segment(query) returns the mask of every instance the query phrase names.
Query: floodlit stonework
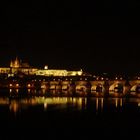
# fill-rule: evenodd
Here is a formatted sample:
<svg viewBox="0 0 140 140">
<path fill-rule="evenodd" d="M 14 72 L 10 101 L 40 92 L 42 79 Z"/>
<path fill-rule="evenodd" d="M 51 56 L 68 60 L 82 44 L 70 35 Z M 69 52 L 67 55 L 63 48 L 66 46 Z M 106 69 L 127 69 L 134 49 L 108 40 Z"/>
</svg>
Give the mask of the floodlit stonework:
<svg viewBox="0 0 140 140">
<path fill-rule="evenodd" d="M 11 75 L 21 73 L 29 75 L 33 75 L 48 76 L 80 76 L 84 73 L 83 72 L 82 70 L 76 71 L 61 70 L 57 69 L 48 69 L 48 66 L 45 66 L 44 69 L 32 68 L 34 67 L 29 66 L 29 64 L 27 63 L 22 63 L 17 57 L 15 60 L 10 62 L 10 67 L 0 67 L 0 74 L 6 74 Z"/>
</svg>

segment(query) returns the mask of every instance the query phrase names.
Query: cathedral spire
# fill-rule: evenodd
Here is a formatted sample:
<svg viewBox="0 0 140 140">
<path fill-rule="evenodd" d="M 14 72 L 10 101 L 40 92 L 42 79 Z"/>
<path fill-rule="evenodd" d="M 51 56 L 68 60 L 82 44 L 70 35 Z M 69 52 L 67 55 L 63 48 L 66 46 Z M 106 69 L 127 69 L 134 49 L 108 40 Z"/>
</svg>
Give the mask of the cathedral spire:
<svg viewBox="0 0 140 140">
<path fill-rule="evenodd" d="M 15 57 L 17 58 L 13 61 L 11 61 L 10 66 L 11 67 L 15 68 L 19 68 L 20 67 L 20 63 L 18 57 Z"/>
</svg>

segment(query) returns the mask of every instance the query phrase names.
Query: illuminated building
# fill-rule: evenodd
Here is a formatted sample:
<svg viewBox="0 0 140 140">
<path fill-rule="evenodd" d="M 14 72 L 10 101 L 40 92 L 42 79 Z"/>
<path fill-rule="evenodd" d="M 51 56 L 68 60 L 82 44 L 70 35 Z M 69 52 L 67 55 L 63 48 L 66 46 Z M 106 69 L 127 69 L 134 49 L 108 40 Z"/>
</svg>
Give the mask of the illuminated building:
<svg viewBox="0 0 140 140">
<path fill-rule="evenodd" d="M 12 68 L 19 68 L 20 66 L 20 62 L 17 57 L 16 57 L 15 61 L 11 61 L 10 66 Z"/>
<path fill-rule="evenodd" d="M 45 69 L 32 68 L 34 67 L 29 66 L 29 64 L 27 63 L 22 63 L 17 57 L 15 60 L 10 62 L 10 67 L 0 67 L 0 74 L 8 74 L 9 76 L 13 76 L 14 74 L 18 74 L 20 73 L 28 75 L 33 75 L 48 76 L 79 76 L 83 74 L 83 71 L 82 70 L 78 71 L 69 71 L 65 70 L 53 69 L 49 69 L 47 65 L 43 68 Z"/>
</svg>

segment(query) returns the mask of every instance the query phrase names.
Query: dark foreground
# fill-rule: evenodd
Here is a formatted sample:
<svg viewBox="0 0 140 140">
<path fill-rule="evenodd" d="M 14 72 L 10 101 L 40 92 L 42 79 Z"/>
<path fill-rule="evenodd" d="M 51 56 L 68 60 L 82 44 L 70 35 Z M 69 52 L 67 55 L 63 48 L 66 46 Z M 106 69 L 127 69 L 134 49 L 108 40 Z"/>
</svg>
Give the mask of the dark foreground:
<svg viewBox="0 0 140 140">
<path fill-rule="evenodd" d="M 6 138 L 25 139 L 29 138 L 33 139 L 34 138 L 66 139 L 70 138 L 71 139 L 88 139 L 91 137 L 92 139 L 96 137 L 100 138 L 101 137 L 114 139 L 115 138 L 131 136 L 133 139 L 139 135 L 140 125 L 140 99 L 136 98 L 94 98 L 62 97 L 28 97 L 12 99 L 7 97 L 0 97 L 0 119 L 1 137 L 3 136 Z"/>
</svg>

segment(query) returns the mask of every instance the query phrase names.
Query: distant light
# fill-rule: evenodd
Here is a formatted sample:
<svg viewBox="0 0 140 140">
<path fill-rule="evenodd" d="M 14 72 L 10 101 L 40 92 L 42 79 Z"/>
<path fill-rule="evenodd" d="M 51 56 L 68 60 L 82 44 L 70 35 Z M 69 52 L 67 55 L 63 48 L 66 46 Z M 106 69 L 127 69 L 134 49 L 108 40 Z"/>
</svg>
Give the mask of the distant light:
<svg viewBox="0 0 140 140">
<path fill-rule="evenodd" d="M 12 87 L 14 85 L 11 84 L 8 86 Z"/>
<path fill-rule="evenodd" d="M 47 109 L 47 103 L 45 101 L 44 105 L 44 109 Z"/>
<path fill-rule="evenodd" d="M 96 79 L 97 80 L 99 80 L 98 76 Z"/>
<path fill-rule="evenodd" d="M 10 93 L 12 93 L 12 89 L 10 89 Z"/>
<path fill-rule="evenodd" d="M 31 89 L 28 89 L 28 93 L 32 92 L 31 91 Z"/>
<path fill-rule="evenodd" d="M 44 68 L 46 71 L 48 68 L 48 66 L 46 64 Z"/>
<path fill-rule="evenodd" d="M 29 87 L 31 87 L 31 84 L 26 85 Z"/>
<path fill-rule="evenodd" d="M 20 86 L 18 85 L 20 84 L 16 84 L 16 87 Z"/>
<path fill-rule="evenodd" d="M 19 91 L 19 89 L 16 89 L 16 93 L 20 92 Z"/>
<path fill-rule="evenodd" d="M 78 74 L 79 76 L 82 75 L 82 71 L 78 71 Z"/>
</svg>

